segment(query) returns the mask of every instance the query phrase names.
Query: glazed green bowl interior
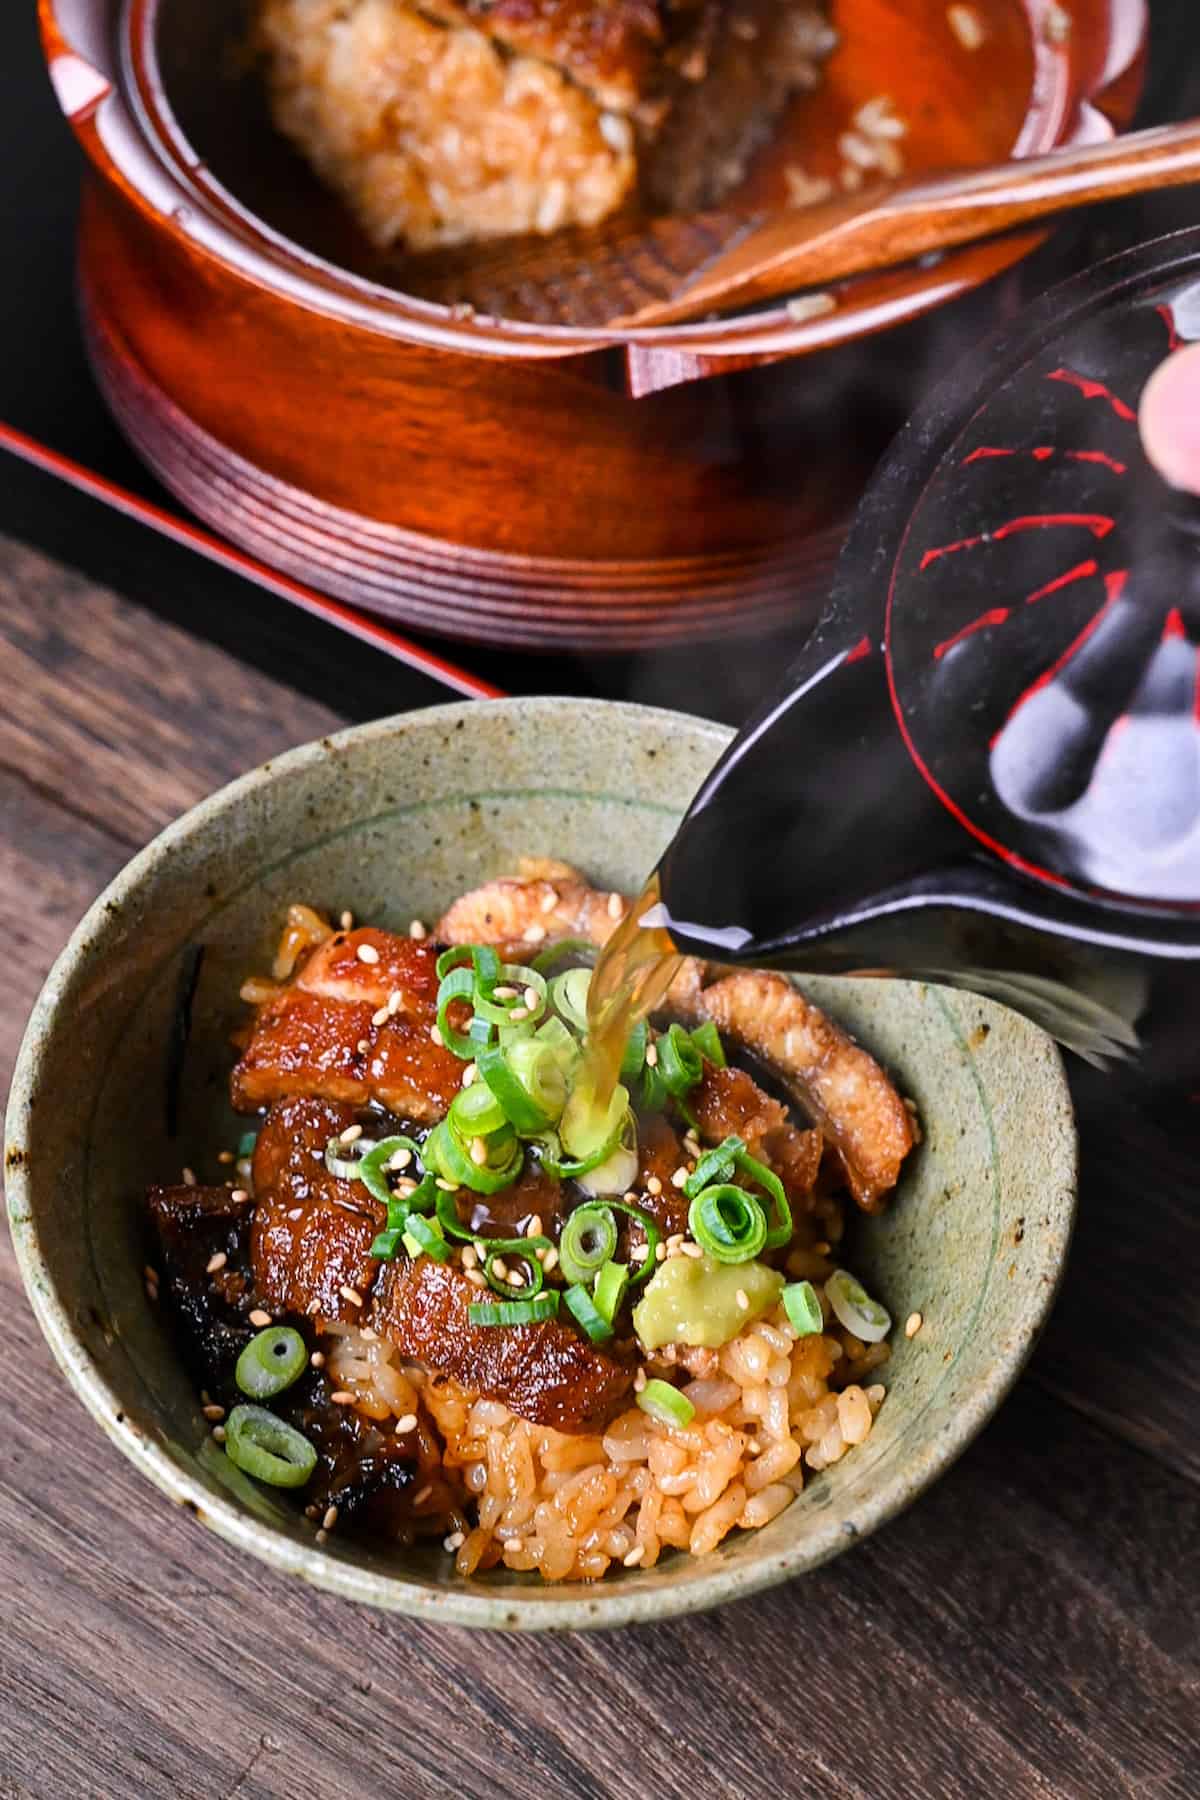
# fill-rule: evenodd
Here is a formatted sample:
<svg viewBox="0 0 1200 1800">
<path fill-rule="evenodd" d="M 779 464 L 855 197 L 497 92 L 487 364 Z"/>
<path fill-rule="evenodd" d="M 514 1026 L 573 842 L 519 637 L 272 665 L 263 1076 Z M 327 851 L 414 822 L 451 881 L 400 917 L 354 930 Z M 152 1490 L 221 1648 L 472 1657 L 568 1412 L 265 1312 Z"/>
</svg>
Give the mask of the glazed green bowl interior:
<svg viewBox="0 0 1200 1800">
<path fill-rule="evenodd" d="M 292 753 L 199 806 L 137 858 L 85 919 L 50 977 L 30 1024 L 11 1098 L 7 1132 L 9 1209 L 18 1253 L 33 1305 L 62 1367 L 107 1432 L 159 1486 L 227 1538 L 284 1569 L 356 1600 L 461 1623 L 527 1629 L 609 1624 L 702 1608 L 815 1566 L 898 1512 L 953 1460 L 1000 1402 L 1042 1325 L 1063 1266 L 1074 1206 L 1075 1134 L 1060 1058 L 1049 1039 L 1016 1015 L 977 998 L 905 982 L 813 980 L 805 988 L 885 1062 L 917 1105 L 925 1136 L 884 1216 L 854 1221 L 849 1259 L 898 1322 L 919 1310 L 926 1323 L 911 1341 L 897 1328 L 884 1405 L 871 1437 L 762 1531 L 734 1534 L 709 1558 L 670 1554 L 653 1570 L 622 1570 L 595 1587 L 553 1586 L 501 1570 L 463 1582 L 440 1547 L 396 1552 L 336 1539 L 321 1549 L 297 1508 L 236 1475 L 210 1437 L 167 1331 L 143 1290 L 142 1191 L 188 1164 L 216 1180 L 215 1154 L 242 1130 L 226 1106 L 231 1032 L 244 1016 L 237 990 L 246 973 L 268 970 L 285 906 L 296 899 L 401 929 L 528 853 L 565 857 L 604 886 L 636 891 L 727 733 L 676 714 L 602 703 L 542 699 L 445 707 L 358 729 Z M 167 1096 L 181 1003 L 194 980 L 176 1134 L 168 1131 Z"/>
</svg>

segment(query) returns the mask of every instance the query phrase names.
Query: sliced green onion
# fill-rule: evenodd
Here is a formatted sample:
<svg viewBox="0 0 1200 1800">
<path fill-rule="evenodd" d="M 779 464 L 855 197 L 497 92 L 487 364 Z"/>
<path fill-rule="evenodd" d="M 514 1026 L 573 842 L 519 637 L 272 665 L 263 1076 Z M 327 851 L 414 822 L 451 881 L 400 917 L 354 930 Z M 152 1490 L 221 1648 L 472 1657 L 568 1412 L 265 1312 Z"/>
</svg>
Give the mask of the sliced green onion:
<svg viewBox="0 0 1200 1800">
<path fill-rule="evenodd" d="M 263 1407 L 256 1405 L 239 1405 L 233 1408 L 225 1422 L 225 1452 L 230 1461 L 246 1474 L 267 1485 L 286 1488 L 302 1487 L 312 1474 L 317 1462 L 317 1450 L 301 1433 Z"/>
<path fill-rule="evenodd" d="M 589 969 L 576 968 L 554 977 L 549 985 L 550 1000 L 557 1013 L 580 1033 L 586 1033 L 588 1026 L 587 1005 L 592 973 Z"/>
<path fill-rule="evenodd" d="M 541 1322 L 557 1315 L 559 1299 L 559 1290 L 549 1290 L 526 1300 L 470 1303 L 468 1307 L 469 1323 L 478 1326 L 514 1326 Z"/>
<path fill-rule="evenodd" d="M 779 1248 L 790 1241 L 794 1230 L 790 1207 L 784 1188 L 777 1175 L 748 1153 L 744 1140 L 731 1134 L 719 1145 L 705 1153 L 684 1185 L 684 1194 L 692 1200 L 709 1185 L 728 1183 L 736 1171 L 762 1186 L 773 1203 L 775 1222 L 768 1224 L 766 1248 Z"/>
<path fill-rule="evenodd" d="M 442 1188 L 436 1188 L 435 1215 L 445 1238 L 466 1242 L 473 1241 L 478 1234 L 467 1225 L 463 1224 L 459 1216 L 455 1195 Z"/>
<path fill-rule="evenodd" d="M 477 1017 L 497 1026 L 512 1024 L 511 1015 L 516 1010 L 525 1016 L 517 1023 L 529 1023 L 539 1018 L 545 1009 L 547 1001 L 547 983 L 545 977 L 523 965 L 503 965 L 500 971 L 501 984 L 515 991 L 502 999 L 496 998 L 491 990 L 485 993 L 476 988 L 475 1008 Z M 529 991 L 536 996 L 536 1003 L 531 1007 L 528 998 Z"/>
<path fill-rule="evenodd" d="M 417 1254 L 411 1247 L 417 1240 L 406 1236 L 412 1217 L 435 1212 L 441 1192 L 432 1173 L 427 1172 L 411 1193 L 403 1194 L 389 1192 L 387 1203 L 388 1208 L 386 1226 L 372 1242 L 370 1253 L 372 1257 L 384 1261 L 394 1259 L 401 1241 L 405 1242 L 411 1254 Z"/>
<path fill-rule="evenodd" d="M 593 1298 L 596 1310 L 612 1325 L 629 1288 L 629 1271 L 625 1264 L 609 1261 L 601 1269 L 596 1277 L 593 1293 Z"/>
<path fill-rule="evenodd" d="M 690 1036 L 680 1024 L 672 1024 L 667 1032 L 657 1040 L 658 1061 L 657 1068 L 668 1091 L 675 1100 L 683 1099 L 701 1079 L 703 1071 L 703 1058 Z"/>
<path fill-rule="evenodd" d="M 376 1140 L 363 1137 L 348 1145 L 343 1144 L 340 1136 L 333 1136 L 326 1145 L 324 1153 L 325 1168 L 336 1180 L 353 1181 L 360 1179 L 362 1162 L 367 1155 L 376 1148 Z"/>
<path fill-rule="evenodd" d="M 683 1429 L 689 1425 L 695 1414 L 695 1407 L 681 1392 L 669 1383 L 658 1379 L 648 1380 L 643 1390 L 635 1396 L 639 1408 L 661 1423 Z"/>
<path fill-rule="evenodd" d="M 462 1146 L 447 1120 L 441 1120 L 425 1141 L 422 1153 L 427 1169 L 458 1186 L 465 1186 L 479 1193 L 490 1194 L 510 1185 L 520 1173 L 523 1163 L 523 1153 L 520 1143 L 511 1132 L 497 1133 L 488 1141 L 488 1162 L 476 1164 L 467 1150 Z"/>
<path fill-rule="evenodd" d="M 661 1240 L 661 1234 L 655 1222 L 642 1210 L 621 1200 L 611 1198 L 605 1200 L 605 1208 L 625 1214 L 641 1228 L 646 1238 L 646 1250 L 642 1261 L 630 1276 L 629 1282 L 631 1286 L 640 1284 L 653 1270 L 656 1264 L 658 1247 Z"/>
<path fill-rule="evenodd" d="M 563 1297 L 566 1305 L 591 1342 L 604 1342 L 613 1336 L 613 1325 L 597 1308 L 586 1286 L 578 1283 L 570 1286 L 565 1290 Z"/>
<path fill-rule="evenodd" d="M 691 1202 L 688 1218 L 690 1234 L 706 1253 L 722 1263 L 741 1263 L 753 1260 L 764 1247 L 768 1235 L 765 1213 L 757 1199 L 743 1188 L 723 1182 L 708 1187 Z"/>
<path fill-rule="evenodd" d="M 593 963 L 598 953 L 597 946 L 590 939 L 578 938 L 566 938 L 549 945 L 533 958 L 528 967 L 545 975 L 560 962 L 569 957 L 589 957 Z"/>
<path fill-rule="evenodd" d="M 455 1135 L 469 1142 L 477 1137 L 487 1138 L 507 1128 L 509 1121 L 499 1100 L 486 1082 L 477 1082 L 456 1095 L 449 1109 L 448 1118 Z M 488 1051 L 481 1051 L 480 1060 L 488 1055 Z"/>
<path fill-rule="evenodd" d="M 389 1261 L 394 1259 L 405 1234 L 405 1226 L 400 1225 L 384 1229 L 372 1241 L 369 1254 L 373 1258 L 380 1261 Z"/>
<path fill-rule="evenodd" d="M 799 1337 L 821 1333 L 824 1329 L 824 1317 L 819 1297 L 812 1283 L 806 1280 L 790 1284 L 783 1289 L 781 1297 L 788 1319 Z"/>
<path fill-rule="evenodd" d="M 581 1190 L 591 1195 L 602 1197 L 626 1193 L 636 1179 L 639 1159 L 637 1141 L 636 1121 L 631 1111 L 627 1117 L 621 1140 L 609 1156 L 601 1163 L 577 1176 L 577 1183 Z"/>
<path fill-rule="evenodd" d="M 881 1305 L 870 1297 L 859 1282 L 847 1271 L 838 1269 L 831 1274 L 825 1284 L 825 1292 L 835 1315 L 844 1328 L 865 1342 L 879 1342 L 886 1338 L 892 1327 L 891 1315 Z"/>
<path fill-rule="evenodd" d="M 559 1262 L 565 1279 L 571 1283 L 589 1283 L 605 1263 L 611 1259 L 617 1247 L 617 1228 L 611 1212 L 605 1207 L 584 1204 L 571 1213 L 563 1228 L 559 1245 Z"/>
<path fill-rule="evenodd" d="M 619 1083 L 615 1086 L 606 1106 L 599 1105 L 591 1081 L 583 1081 L 573 1089 L 564 1109 L 559 1127 L 561 1142 L 569 1157 L 594 1167 L 608 1156 L 619 1142 L 629 1103 L 628 1091 Z"/>
<path fill-rule="evenodd" d="M 668 1092 L 665 1082 L 657 1066 L 646 1064 L 642 1071 L 639 1101 L 641 1110 L 646 1113 L 660 1112 L 665 1108 Z"/>
<path fill-rule="evenodd" d="M 476 978 L 473 968 L 456 967 L 449 970 L 440 983 L 437 996 L 437 1029 L 444 1045 L 462 1059 L 468 1060 L 474 1057 L 478 1045 L 472 1037 L 459 1032 L 449 1021 L 449 1007 L 457 1000 L 473 1001 L 476 990 Z"/>
<path fill-rule="evenodd" d="M 235 1380 L 240 1391 L 255 1400 L 269 1399 L 283 1392 L 296 1381 L 307 1365 L 308 1354 L 303 1338 L 292 1327 L 276 1326 L 259 1331 L 242 1350 L 236 1363 Z"/>
<path fill-rule="evenodd" d="M 628 1039 L 619 1072 L 620 1079 L 626 1083 L 633 1081 L 642 1072 L 645 1062 L 645 1054 L 648 1041 L 648 1023 L 643 1019 L 635 1026 Z"/>
<path fill-rule="evenodd" d="M 430 1219 L 415 1211 L 408 1216 L 402 1234 L 405 1247 L 414 1259 L 422 1253 L 441 1263 L 449 1260 L 452 1252 L 444 1237 L 437 1219 Z"/>
<path fill-rule="evenodd" d="M 536 1134 L 545 1130 L 559 1118 L 567 1097 L 566 1079 L 553 1044 L 534 1037 L 527 1037 L 503 1047 L 491 1046 L 480 1052 L 477 1062 L 482 1081 L 466 1091 L 473 1094 L 481 1085 L 490 1094 L 502 1117 L 519 1133 Z"/>
<path fill-rule="evenodd" d="M 236 1153 L 238 1160 L 243 1160 L 253 1155 L 259 1134 L 253 1130 L 243 1134 L 238 1142 Z"/>
<path fill-rule="evenodd" d="M 569 1075 L 579 1061 L 582 1046 L 561 1019 L 551 1015 L 537 1027 L 536 1038 L 538 1042 L 547 1044 L 553 1051 L 557 1060 L 565 1075 Z M 511 1031 L 516 1032 L 520 1027 L 510 1027 Z"/>
<path fill-rule="evenodd" d="M 509 1239 L 489 1238 L 476 1240 L 484 1259 L 483 1272 L 490 1286 L 505 1298 L 521 1299 L 531 1297 L 539 1293 L 544 1285 L 544 1271 L 542 1263 L 535 1254 L 538 1249 L 550 1249 L 550 1240 L 543 1236 Z M 494 1265 L 498 1259 L 508 1261 L 520 1259 L 526 1267 L 526 1280 L 520 1284 L 512 1282 L 497 1274 Z"/>
<path fill-rule="evenodd" d="M 440 983 L 453 968 L 469 964 L 475 978 L 481 986 L 490 991 L 500 978 L 501 960 L 494 947 L 481 945 L 458 945 L 440 953 L 435 966 L 436 975 Z"/>
<path fill-rule="evenodd" d="M 705 1060 L 720 1068 L 726 1067 L 726 1058 L 717 1028 L 713 1021 L 707 1020 L 691 1032 L 692 1041 Z"/>
<path fill-rule="evenodd" d="M 406 1150 L 413 1160 L 419 1156 L 419 1147 L 413 1139 L 399 1134 L 377 1141 L 360 1160 L 356 1173 L 373 1197 L 387 1207 L 393 1198 L 389 1184 L 387 1165 L 393 1157 Z"/>
</svg>

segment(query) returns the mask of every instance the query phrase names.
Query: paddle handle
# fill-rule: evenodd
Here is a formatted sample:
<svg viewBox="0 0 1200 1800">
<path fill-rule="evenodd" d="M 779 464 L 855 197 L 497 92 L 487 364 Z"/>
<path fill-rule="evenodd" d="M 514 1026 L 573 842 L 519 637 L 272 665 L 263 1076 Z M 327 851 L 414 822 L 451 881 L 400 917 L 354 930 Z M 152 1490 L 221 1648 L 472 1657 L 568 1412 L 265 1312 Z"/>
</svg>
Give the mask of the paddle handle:
<svg viewBox="0 0 1200 1800">
<path fill-rule="evenodd" d="M 637 314 L 639 325 L 672 322 L 889 267 L 1024 226 L 1074 206 L 1098 203 L 1155 188 L 1200 182 L 1200 119 L 975 170 L 967 170 L 885 191 L 877 198 L 839 203 L 824 229 L 811 212 L 797 211 L 772 217 L 717 257 L 675 297 Z"/>
</svg>

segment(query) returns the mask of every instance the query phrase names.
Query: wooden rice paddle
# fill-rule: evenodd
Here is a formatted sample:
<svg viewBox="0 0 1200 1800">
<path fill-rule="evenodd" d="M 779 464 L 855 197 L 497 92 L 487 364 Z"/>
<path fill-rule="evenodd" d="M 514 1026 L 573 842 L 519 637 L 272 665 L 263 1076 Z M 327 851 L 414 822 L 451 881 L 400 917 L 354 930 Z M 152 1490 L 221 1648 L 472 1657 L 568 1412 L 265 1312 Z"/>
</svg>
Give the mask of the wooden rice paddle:
<svg viewBox="0 0 1200 1800">
<path fill-rule="evenodd" d="M 880 186 L 853 196 L 756 219 L 721 211 L 650 219 L 642 215 L 616 217 L 597 231 L 557 234 L 494 262 L 477 252 L 474 268 L 462 264 L 458 291 L 477 306 L 498 314 L 572 325 L 658 327 L 809 290 L 1006 232 L 1062 211 L 1147 190 L 1200 182 L 1200 121 L 1192 121 L 903 185 Z"/>
</svg>

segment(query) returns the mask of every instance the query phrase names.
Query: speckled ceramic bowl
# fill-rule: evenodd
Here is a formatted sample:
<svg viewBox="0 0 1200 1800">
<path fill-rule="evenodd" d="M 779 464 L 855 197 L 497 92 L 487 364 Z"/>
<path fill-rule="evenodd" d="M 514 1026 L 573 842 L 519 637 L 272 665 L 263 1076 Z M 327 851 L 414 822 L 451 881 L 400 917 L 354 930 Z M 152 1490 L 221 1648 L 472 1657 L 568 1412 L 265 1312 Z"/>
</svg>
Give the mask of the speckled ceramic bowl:
<svg viewBox="0 0 1200 1800">
<path fill-rule="evenodd" d="M 201 804 L 139 855 L 86 916 L 50 976 L 27 1031 L 6 1119 L 7 1202 L 19 1261 L 36 1315 L 70 1382 L 105 1430 L 158 1487 L 226 1538 L 284 1570 L 357 1601 L 462 1624 L 529 1630 L 609 1625 L 702 1609 L 815 1567 L 904 1508 L 965 1448 L 1011 1386 L 1047 1314 L 1064 1262 L 1073 1217 L 1076 1151 L 1071 1109 L 1058 1051 L 1034 1026 L 988 1002 L 915 984 L 818 980 L 806 987 L 890 1066 L 919 1107 L 925 1136 L 886 1215 L 856 1222 L 852 1262 L 899 1321 L 919 1309 L 926 1324 L 912 1340 L 899 1337 L 885 1376 L 890 1393 L 868 1443 L 810 1484 L 792 1507 L 762 1531 L 736 1534 L 705 1560 L 672 1554 L 653 1570 L 620 1572 L 594 1588 L 549 1585 L 502 1571 L 462 1582 L 441 1549 L 396 1554 L 333 1540 L 322 1550 L 298 1511 L 236 1475 L 209 1436 L 170 1339 L 143 1291 L 140 1193 L 187 1162 L 215 1178 L 214 1152 L 232 1133 L 225 1095 L 239 980 L 268 963 L 284 905 L 299 898 L 395 926 L 436 914 L 446 899 L 508 866 L 515 850 L 557 855 L 582 865 L 601 885 L 634 889 L 668 840 L 675 819 L 727 738 L 720 728 L 675 714 L 599 703 L 542 699 L 449 706 L 361 728 L 295 751 Z M 177 1135 L 168 1135 L 165 1100 L 179 996 L 190 980 L 201 948 Z"/>
</svg>

